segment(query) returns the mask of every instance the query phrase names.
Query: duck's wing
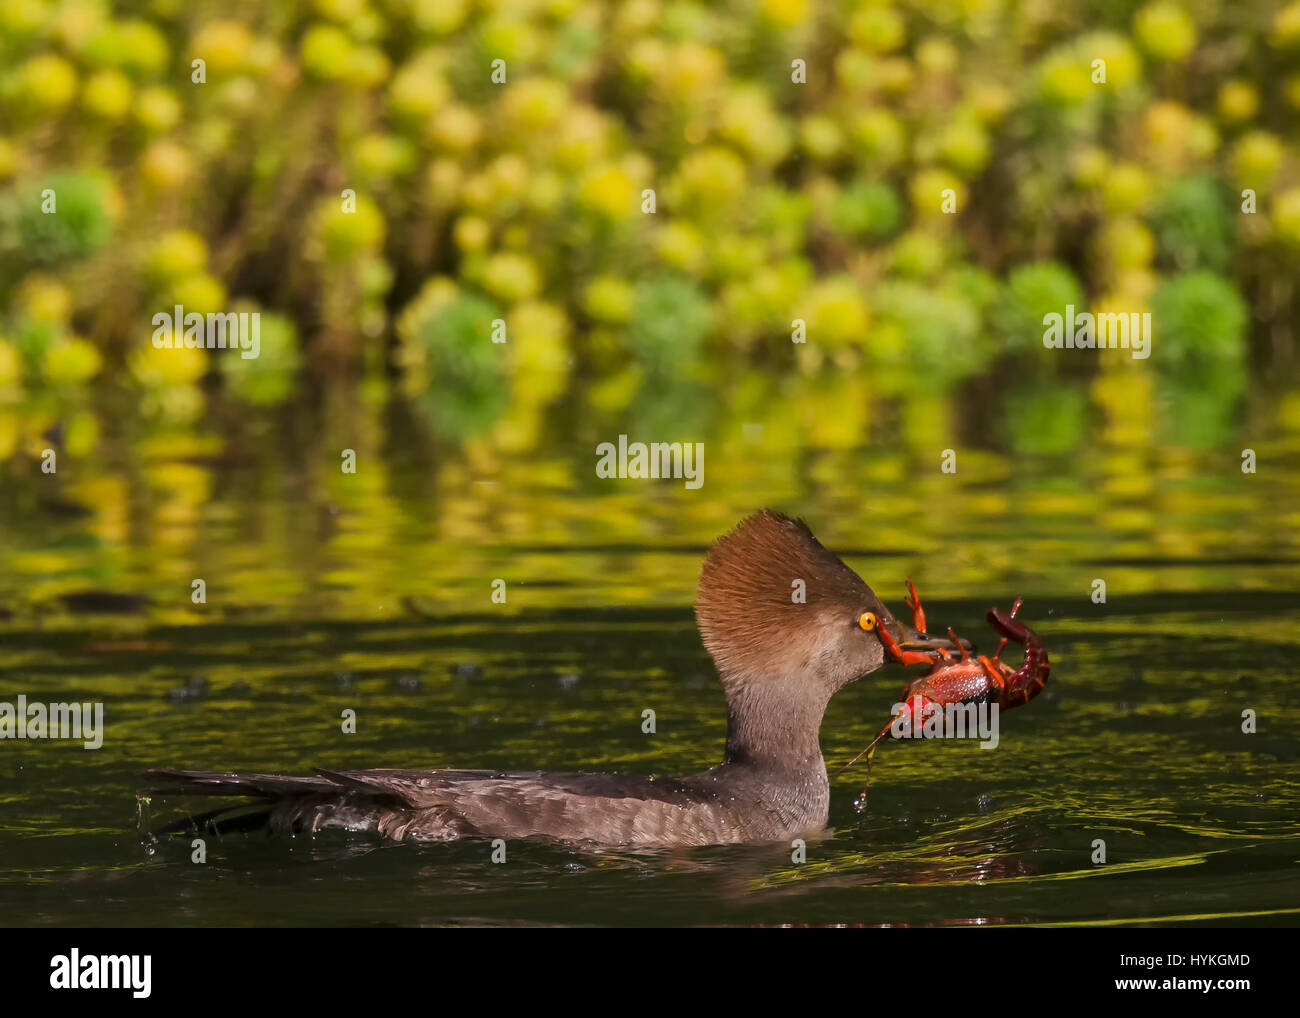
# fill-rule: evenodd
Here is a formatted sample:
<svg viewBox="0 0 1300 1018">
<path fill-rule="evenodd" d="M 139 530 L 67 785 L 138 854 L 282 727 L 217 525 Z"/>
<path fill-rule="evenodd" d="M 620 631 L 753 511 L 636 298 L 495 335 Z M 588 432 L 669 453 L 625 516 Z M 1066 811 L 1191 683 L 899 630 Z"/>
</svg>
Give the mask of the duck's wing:
<svg viewBox="0 0 1300 1018">
<path fill-rule="evenodd" d="M 444 840 L 469 836 L 510 839 L 535 838 L 614 845 L 710 844 L 742 839 L 737 815 L 712 791 L 687 782 L 593 773 L 445 771 L 371 771 L 328 772 L 327 776 L 360 795 L 397 796 L 403 806 L 385 810 L 376 825 L 380 833 L 396 839 Z"/>
<path fill-rule="evenodd" d="M 540 838 L 616 845 L 705 844 L 743 840 L 738 818 L 713 790 L 688 782 L 594 773 L 504 772 L 481 770 L 446 770 L 430 771 L 381 769 L 354 771 L 318 771 L 314 776 L 287 776 L 240 772 L 150 770 L 144 776 L 155 783 L 147 792 L 257 797 L 267 801 L 259 813 L 272 833 L 333 827 L 375 831 L 392 839 L 453 840 L 465 837 Z M 195 820 L 220 824 L 226 813 L 220 809 Z M 254 826 L 247 810 L 241 811 L 241 830 Z"/>
</svg>

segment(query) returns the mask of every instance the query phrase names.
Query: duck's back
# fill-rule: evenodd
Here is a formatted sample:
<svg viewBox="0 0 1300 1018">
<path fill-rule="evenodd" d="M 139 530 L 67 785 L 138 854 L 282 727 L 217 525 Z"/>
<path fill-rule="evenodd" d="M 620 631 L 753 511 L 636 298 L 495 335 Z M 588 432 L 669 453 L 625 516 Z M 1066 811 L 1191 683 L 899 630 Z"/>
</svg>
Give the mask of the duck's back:
<svg viewBox="0 0 1300 1018">
<path fill-rule="evenodd" d="M 264 827 L 278 834 L 333 828 L 376 832 L 394 840 L 450 841 L 468 837 L 517 839 L 539 838 L 617 846 L 696 845 L 731 843 L 783 836 L 785 830 L 762 831 L 767 824 L 783 826 L 778 818 L 706 775 L 681 780 L 644 778 L 611 774 L 455 770 L 423 771 L 383 769 L 341 772 L 321 771 L 307 778 L 252 773 L 155 770 L 145 776 L 160 783 L 153 791 L 226 796 L 252 796 L 262 801 L 260 809 L 223 808 L 197 819 L 217 826 Z"/>
</svg>

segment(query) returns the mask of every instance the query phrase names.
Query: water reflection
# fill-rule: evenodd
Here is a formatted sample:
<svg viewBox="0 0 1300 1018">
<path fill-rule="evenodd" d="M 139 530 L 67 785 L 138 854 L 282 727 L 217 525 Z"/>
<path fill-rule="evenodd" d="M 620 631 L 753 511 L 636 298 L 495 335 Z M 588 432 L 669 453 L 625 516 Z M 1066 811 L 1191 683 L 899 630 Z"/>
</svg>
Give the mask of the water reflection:
<svg viewBox="0 0 1300 1018">
<path fill-rule="evenodd" d="M 1243 915 L 1262 922 L 1300 906 L 1291 860 L 1297 843 L 1297 712 L 1286 642 L 1299 606 L 1300 395 L 1255 391 L 1212 448 L 1165 444 L 1152 379 L 1139 364 L 1124 364 L 1073 390 L 985 386 L 947 397 L 878 395 L 863 377 L 720 381 L 682 438 L 707 442 L 705 486 L 595 478 L 595 445 L 629 429 L 618 415 L 582 401 L 448 444 L 391 392 L 323 388 L 290 410 L 244 414 L 212 392 L 205 417 L 147 425 L 105 406 L 7 408 L 9 452 L 0 466 L 0 685 L 44 698 L 104 699 L 110 739 L 98 754 L 46 743 L 0 754 L 0 903 L 35 922 L 262 922 L 273 904 L 282 922 L 1004 923 Z M 381 847 L 327 839 L 282 845 L 237 838 L 212 846 L 208 871 L 196 872 L 184 841 L 144 851 L 136 835 L 135 774 L 146 765 L 258 767 L 466 766 L 692 773 L 716 761 L 723 738 L 722 696 L 688 610 L 708 542 L 760 504 L 799 512 L 900 611 L 903 579 L 915 576 L 932 618 L 982 636 L 984 610 L 1023 594 L 1026 618 L 1043 637 L 1056 666 L 1046 693 L 1007 720 L 996 754 L 966 745 L 899 747 L 875 774 L 867 813 L 851 811 L 860 773 L 834 779 L 831 839 L 810 845 L 806 864 L 773 847 L 629 857 L 523 845 L 505 873 L 487 870 L 478 846 Z M 832 771 L 863 747 L 902 681 L 892 670 L 852 686 L 831 703 L 822 741 Z M 349 706 L 366 719 L 355 737 L 340 738 L 336 718 Z M 638 726 L 642 709 L 657 709 L 661 735 L 648 740 Z M 40 474 L 39 449 L 58 445 L 58 473 Z M 1255 448 L 1260 471 L 1242 474 L 1240 449 Z M 1240 734 L 1244 708 L 1257 712 L 1258 735 Z M 957 473 L 939 471 L 944 448 L 956 450 Z M 342 449 L 357 451 L 357 473 L 340 470 Z M 1107 865 L 1090 861 L 1095 839 L 1107 842 Z M 191 599 L 196 577 L 206 581 L 206 604 Z M 491 600 L 496 578 L 506 580 L 506 603 Z M 1106 603 L 1091 599 L 1096 578 L 1106 580 Z"/>
</svg>

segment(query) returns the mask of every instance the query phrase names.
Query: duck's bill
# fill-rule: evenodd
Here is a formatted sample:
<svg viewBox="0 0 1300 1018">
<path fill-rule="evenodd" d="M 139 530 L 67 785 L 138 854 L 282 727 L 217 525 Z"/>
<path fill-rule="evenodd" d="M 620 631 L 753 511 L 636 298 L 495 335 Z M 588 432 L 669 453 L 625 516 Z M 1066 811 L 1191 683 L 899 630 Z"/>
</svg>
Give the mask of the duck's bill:
<svg viewBox="0 0 1300 1018">
<path fill-rule="evenodd" d="M 929 653 L 933 653 L 939 650 L 952 651 L 959 651 L 959 646 L 969 652 L 978 648 L 970 641 L 959 637 L 957 643 L 945 636 L 934 636 L 908 629 L 904 629 L 904 639 L 900 642 L 900 646 L 904 651 L 908 650 Z"/>
</svg>

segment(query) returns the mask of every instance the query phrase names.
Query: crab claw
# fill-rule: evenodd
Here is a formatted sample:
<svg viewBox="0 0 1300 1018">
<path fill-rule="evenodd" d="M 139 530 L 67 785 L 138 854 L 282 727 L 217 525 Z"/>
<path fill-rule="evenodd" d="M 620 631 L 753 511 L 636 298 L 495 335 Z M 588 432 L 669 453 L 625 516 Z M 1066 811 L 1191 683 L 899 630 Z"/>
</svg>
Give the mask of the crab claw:
<svg viewBox="0 0 1300 1018">
<path fill-rule="evenodd" d="M 924 610 L 912 579 L 909 577 L 907 581 L 908 594 L 904 597 L 904 601 L 912 612 L 914 629 L 922 633 L 928 632 Z"/>
</svg>

